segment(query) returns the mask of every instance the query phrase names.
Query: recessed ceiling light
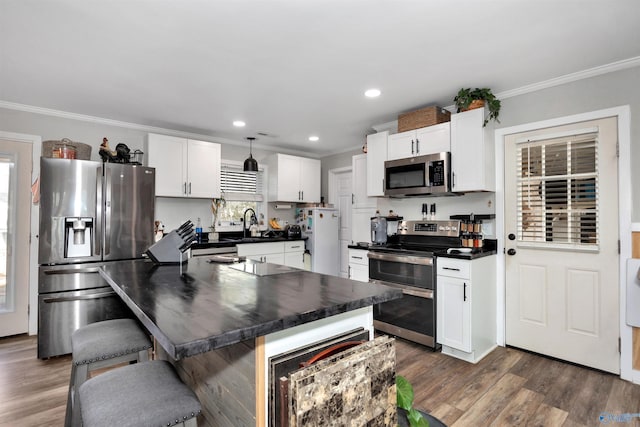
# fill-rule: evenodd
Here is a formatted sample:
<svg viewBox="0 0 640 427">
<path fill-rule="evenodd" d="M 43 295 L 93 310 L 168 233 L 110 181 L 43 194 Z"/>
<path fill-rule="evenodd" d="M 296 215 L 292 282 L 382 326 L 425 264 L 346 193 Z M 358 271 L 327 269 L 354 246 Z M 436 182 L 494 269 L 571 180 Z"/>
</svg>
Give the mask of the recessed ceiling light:
<svg viewBox="0 0 640 427">
<path fill-rule="evenodd" d="M 247 124 L 245 122 L 240 120 L 237 120 L 233 122 L 233 126 L 238 127 L 243 127 Z"/>
<path fill-rule="evenodd" d="M 317 136 L 311 136 L 307 139 L 310 141 L 315 142 L 319 140 L 319 137 Z"/>
<path fill-rule="evenodd" d="M 366 97 L 373 98 L 377 97 L 381 95 L 381 91 L 378 89 L 373 88 L 366 91 L 365 94 Z"/>
</svg>

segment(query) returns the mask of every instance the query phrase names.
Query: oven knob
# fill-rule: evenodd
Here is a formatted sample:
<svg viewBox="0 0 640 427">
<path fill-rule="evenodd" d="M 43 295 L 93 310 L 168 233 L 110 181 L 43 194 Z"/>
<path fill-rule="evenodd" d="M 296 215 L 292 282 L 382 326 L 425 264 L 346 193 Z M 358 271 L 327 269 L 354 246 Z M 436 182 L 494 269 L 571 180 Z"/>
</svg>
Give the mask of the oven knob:
<svg viewBox="0 0 640 427">
<path fill-rule="evenodd" d="M 439 231 L 444 231 L 444 226 L 439 226 Z"/>
<path fill-rule="evenodd" d="M 451 227 L 450 226 L 446 226 L 445 229 L 446 231 L 450 231 L 451 229 Z"/>
</svg>

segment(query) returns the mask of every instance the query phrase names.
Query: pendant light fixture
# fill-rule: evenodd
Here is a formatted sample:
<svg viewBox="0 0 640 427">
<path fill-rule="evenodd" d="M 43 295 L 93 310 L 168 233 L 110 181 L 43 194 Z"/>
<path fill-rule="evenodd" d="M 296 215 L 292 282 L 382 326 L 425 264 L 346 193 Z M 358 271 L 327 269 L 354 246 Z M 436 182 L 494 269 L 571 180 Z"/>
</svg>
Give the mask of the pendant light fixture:
<svg viewBox="0 0 640 427">
<path fill-rule="evenodd" d="M 257 172 L 258 170 L 258 164 L 256 160 L 252 157 L 252 142 L 257 138 L 253 137 L 248 137 L 245 139 L 249 140 L 250 144 L 250 156 L 244 161 L 244 165 L 243 170 L 246 172 Z"/>
</svg>

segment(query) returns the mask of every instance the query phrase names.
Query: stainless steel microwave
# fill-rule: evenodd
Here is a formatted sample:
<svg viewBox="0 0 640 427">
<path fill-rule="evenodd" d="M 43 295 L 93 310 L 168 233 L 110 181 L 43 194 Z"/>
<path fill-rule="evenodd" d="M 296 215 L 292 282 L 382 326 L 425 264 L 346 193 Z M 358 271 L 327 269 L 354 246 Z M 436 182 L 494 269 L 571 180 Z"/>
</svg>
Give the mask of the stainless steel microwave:
<svg viewBox="0 0 640 427">
<path fill-rule="evenodd" d="M 451 160 L 450 151 L 389 161 L 385 161 L 385 175 L 384 194 L 388 196 L 410 196 L 449 193 L 451 192 Z"/>
</svg>

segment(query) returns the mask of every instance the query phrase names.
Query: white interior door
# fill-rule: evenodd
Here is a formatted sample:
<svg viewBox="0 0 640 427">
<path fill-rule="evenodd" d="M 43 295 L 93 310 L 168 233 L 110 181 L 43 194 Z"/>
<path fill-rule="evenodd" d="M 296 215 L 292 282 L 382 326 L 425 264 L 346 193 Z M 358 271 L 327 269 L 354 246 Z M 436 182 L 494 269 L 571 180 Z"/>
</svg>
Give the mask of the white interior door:
<svg viewBox="0 0 640 427">
<path fill-rule="evenodd" d="M 24 333 L 28 332 L 29 276 L 30 199 L 30 187 L 32 148 L 31 144 L 15 142 L 4 138 L 0 138 L 0 336 L 6 336 Z"/>
<path fill-rule="evenodd" d="M 339 211 L 340 218 L 339 219 L 340 275 L 342 277 L 348 277 L 348 266 L 349 262 L 348 247 L 351 241 L 352 187 L 352 172 L 350 168 L 337 171 L 331 171 L 328 178 L 333 181 L 330 187 L 330 192 L 335 192 L 334 194 L 330 194 L 329 198 Z"/>
<path fill-rule="evenodd" d="M 505 339 L 507 344 L 614 373 L 620 373 L 618 345 L 619 332 L 618 243 L 617 122 L 615 117 L 507 136 L 505 142 L 505 248 L 507 252 L 505 263 L 506 307 Z"/>
</svg>

